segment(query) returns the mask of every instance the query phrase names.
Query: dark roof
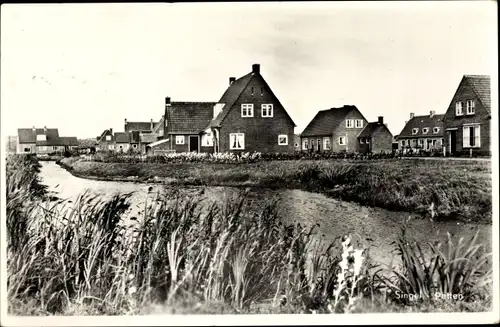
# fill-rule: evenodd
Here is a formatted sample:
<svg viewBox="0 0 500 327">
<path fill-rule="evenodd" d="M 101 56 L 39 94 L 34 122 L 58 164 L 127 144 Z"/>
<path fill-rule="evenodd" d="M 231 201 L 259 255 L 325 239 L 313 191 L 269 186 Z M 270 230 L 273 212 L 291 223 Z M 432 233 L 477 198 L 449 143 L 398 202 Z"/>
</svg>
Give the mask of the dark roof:
<svg viewBox="0 0 500 327">
<path fill-rule="evenodd" d="M 159 130 L 162 126 L 163 128 L 164 120 L 164 115 L 162 115 L 161 119 L 156 123 L 155 124 L 154 128 L 152 132 L 155 133 L 159 133 Z"/>
<path fill-rule="evenodd" d="M 378 122 L 372 122 L 368 123 L 362 131 L 358 134 L 358 138 L 363 137 L 371 137 L 374 132 L 380 127 L 383 127 L 390 133 L 386 125 L 377 121 Z"/>
<path fill-rule="evenodd" d="M 301 134 L 301 136 L 315 136 L 330 135 L 334 133 L 334 131 L 344 119 L 347 114 L 353 110 L 357 110 L 356 106 L 350 105 L 346 105 L 339 108 L 333 108 L 319 111 L 309 124 L 307 126 Z"/>
<path fill-rule="evenodd" d="M 190 134 L 197 134 L 206 129 L 213 117 L 213 110 L 214 102 L 172 102 L 167 112 L 167 123 L 168 133 L 175 134 L 175 133 Z"/>
<path fill-rule="evenodd" d="M 58 129 L 47 128 L 46 130 L 43 128 L 22 128 L 18 130 L 18 135 L 19 143 L 35 143 L 38 145 L 59 145 L 59 136 Z M 46 141 L 36 141 L 36 135 L 46 135 Z"/>
<path fill-rule="evenodd" d="M 215 127 L 220 125 L 222 121 L 227 115 L 231 108 L 252 79 L 255 73 L 251 72 L 235 80 L 226 90 L 218 102 L 219 103 L 225 103 L 225 105 L 221 111 L 217 116 L 217 117 L 210 122 L 210 126 Z"/>
<path fill-rule="evenodd" d="M 150 131 L 152 130 L 151 126 L 151 122 L 129 122 L 127 121 L 125 125 L 125 132 L 134 131 Z M 153 130 L 156 123 L 153 122 Z"/>
<path fill-rule="evenodd" d="M 114 134 L 115 142 L 118 143 L 129 143 L 130 140 L 129 133 L 125 132 L 115 132 Z"/>
<path fill-rule="evenodd" d="M 415 116 L 408 121 L 401 132 L 398 136 L 398 138 L 415 137 L 441 137 L 444 135 L 443 120 L 444 114 L 436 114 L 431 119 L 430 115 L 420 116 Z M 430 129 L 427 134 L 423 134 L 422 129 L 426 127 Z M 433 130 L 434 127 L 438 127 L 440 128 L 438 133 L 434 133 Z M 414 135 L 411 131 L 415 128 L 418 128 L 418 133 Z"/>
<path fill-rule="evenodd" d="M 490 76 L 486 75 L 464 75 L 463 79 L 464 78 L 469 84 L 473 89 L 479 98 L 481 102 L 488 112 L 491 112 L 491 95 L 490 80 Z"/>
<path fill-rule="evenodd" d="M 60 145 L 71 146 L 77 146 L 79 145 L 79 141 L 78 141 L 77 137 L 60 137 Z"/>
</svg>

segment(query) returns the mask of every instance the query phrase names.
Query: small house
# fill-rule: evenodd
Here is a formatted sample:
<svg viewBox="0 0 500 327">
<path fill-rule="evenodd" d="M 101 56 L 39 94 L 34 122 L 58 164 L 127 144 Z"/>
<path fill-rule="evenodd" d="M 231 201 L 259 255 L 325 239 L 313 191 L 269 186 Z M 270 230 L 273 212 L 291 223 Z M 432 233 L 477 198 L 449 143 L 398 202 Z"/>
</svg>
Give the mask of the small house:
<svg viewBox="0 0 500 327">
<path fill-rule="evenodd" d="M 398 136 L 397 140 L 399 144 L 399 147 L 404 153 L 410 149 L 416 149 L 426 151 L 441 151 L 443 146 L 444 139 L 443 114 L 435 114 L 435 111 L 431 110 L 429 115 L 423 115 L 415 116 L 414 113 L 410 113 L 410 120 L 406 122 L 404 128 Z"/>
<path fill-rule="evenodd" d="M 388 153 L 392 152 L 393 148 L 393 136 L 387 126 L 384 122 L 382 116 L 378 116 L 378 121 L 368 123 L 362 131 L 357 136 L 359 145 L 358 148 L 360 153 Z"/>
</svg>

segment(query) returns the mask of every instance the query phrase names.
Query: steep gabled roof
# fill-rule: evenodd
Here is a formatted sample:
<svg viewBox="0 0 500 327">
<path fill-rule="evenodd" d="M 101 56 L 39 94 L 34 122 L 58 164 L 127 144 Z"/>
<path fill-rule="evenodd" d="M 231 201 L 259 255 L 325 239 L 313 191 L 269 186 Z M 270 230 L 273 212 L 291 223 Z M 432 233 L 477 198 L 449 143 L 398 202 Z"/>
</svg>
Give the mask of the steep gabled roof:
<svg viewBox="0 0 500 327">
<path fill-rule="evenodd" d="M 356 106 L 350 105 L 346 105 L 338 108 L 332 108 L 324 110 L 319 111 L 316 115 L 307 126 L 301 134 L 301 136 L 315 136 L 330 135 L 334 133 L 334 131 L 344 119 L 347 115 L 347 114 L 353 110 L 357 110 Z"/>
<path fill-rule="evenodd" d="M 444 135 L 443 120 L 444 114 L 436 114 L 431 119 L 430 115 L 420 116 L 415 116 L 408 121 L 399 135 L 398 138 L 417 137 L 441 137 Z M 422 133 L 422 129 L 426 127 L 430 129 L 427 134 Z M 434 127 L 439 127 L 439 132 L 434 134 L 433 129 Z M 412 130 L 415 128 L 419 128 L 417 134 L 412 134 Z"/>
<path fill-rule="evenodd" d="M 164 122 L 164 118 L 165 118 L 163 114 L 161 118 L 157 123 L 156 123 L 152 132 L 153 133 L 158 134 L 161 127 L 162 129 Z"/>
<path fill-rule="evenodd" d="M 464 75 L 463 79 L 464 78 L 469 84 L 471 86 L 481 102 L 488 112 L 491 113 L 491 93 L 490 80 L 490 76 L 486 75 Z"/>
<path fill-rule="evenodd" d="M 371 137 L 376 130 L 380 127 L 381 127 L 385 128 L 392 136 L 392 134 L 385 124 L 381 123 L 377 121 L 378 122 L 372 122 L 368 123 L 362 131 L 358 134 L 358 138 L 365 137 Z"/>
<path fill-rule="evenodd" d="M 107 129 L 105 130 L 104 130 L 100 136 L 101 137 L 98 137 L 97 141 L 98 143 L 103 140 L 104 137 L 108 135 L 111 135 L 113 139 L 114 137 L 112 133 L 112 129 Z"/>
<path fill-rule="evenodd" d="M 225 105 L 219 114 L 210 122 L 210 126 L 213 127 L 219 126 L 241 94 L 245 89 L 253 77 L 255 73 L 251 72 L 235 80 L 226 90 L 218 102 L 219 103 L 225 103 Z"/>
<path fill-rule="evenodd" d="M 37 145 L 44 145 L 46 144 L 38 144 L 42 142 L 48 143 L 46 145 L 59 145 L 59 136 L 58 129 L 46 128 L 48 129 L 40 128 L 22 128 L 18 130 L 18 137 L 19 143 L 37 143 Z M 46 141 L 37 141 L 37 135 L 46 135 Z"/>
<path fill-rule="evenodd" d="M 213 117 L 213 107 L 216 102 L 172 102 L 167 111 L 167 131 L 171 134 L 198 134 L 206 129 Z"/>
</svg>

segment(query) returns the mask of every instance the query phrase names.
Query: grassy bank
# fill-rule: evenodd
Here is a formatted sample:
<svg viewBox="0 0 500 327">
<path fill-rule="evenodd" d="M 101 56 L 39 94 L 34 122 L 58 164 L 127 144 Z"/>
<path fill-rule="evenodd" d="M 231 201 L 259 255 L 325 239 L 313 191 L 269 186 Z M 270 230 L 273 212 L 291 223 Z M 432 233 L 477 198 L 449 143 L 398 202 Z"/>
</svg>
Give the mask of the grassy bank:
<svg viewBox="0 0 500 327">
<path fill-rule="evenodd" d="M 477 311 L 490 310 L 491 270 L 489 256 L 474 238 L 465 242 L 450 238 L 439 244 L 430 245 L 430 252 L 424 257 L 419 248 L 403 230 L 394 247 L 394 253 L 401 258 L 402 266 L 395 269 L 381 269 L 370 259 L 369 250 L 362 242 L 347 235 L 330 243 L 321 240 L 321 235 L 315 235 L 314 226 L 283 224 L 276 202 L 263 202 L 260 212 L 250 213 L 244 192 L 222 204 L 202 202 L 197 196 L 184 197 L 171 192 L 169 197 L 156 198 L 145 207 L 135 226 L 126 227 L 125 212 L 129 208 L 128 195 L 118 195 L 107 201 L 84 195 L 65 210 L 58 211 L 38 201 L 29 181 L 11 177 L 17 173 L 12 173 L 9 177 L 7 219 L 26 222 L 23 229 L 8 224 L 9 241 L 7 251 L 9 313 L 14 314 L 133 314 L 167 312 L 174 313 L 315 313 L 454 311 Z M 445 300 L 434 297 L 440 293 L 456 294 L 460 300 Z M 30 165 L 18 166 L 8 165 L 9 169 L 30 170 Z M 28 206 L 15 199 L 30 199 Z M 410 299 L 401 294 L 413 294 L 418 299 Z"/>
<path fill-rule="evenodd" d="M 147 182 L 163 182 L 176 185 L 235 186 L 247 186 L 281 188 L 294 188 L 317 192 L 322 192 L 341 199 L 398 211 L 408 211 L 430 216 L 436 219 L 452 219 L 491 223 L 492 200 L 491 193 L 492 187 L 490 163 L 486 162 L 466 162 L 413 160 L 347 161 L 341 160 L 305 161 L 276 161 L 240 164 L 195 163 L 173 164 L 133 163 L 108 163 L 84 161 L 74 158 L 60 160 L 60 165 L 79 177 L 107 180 Z"/>
</svg>

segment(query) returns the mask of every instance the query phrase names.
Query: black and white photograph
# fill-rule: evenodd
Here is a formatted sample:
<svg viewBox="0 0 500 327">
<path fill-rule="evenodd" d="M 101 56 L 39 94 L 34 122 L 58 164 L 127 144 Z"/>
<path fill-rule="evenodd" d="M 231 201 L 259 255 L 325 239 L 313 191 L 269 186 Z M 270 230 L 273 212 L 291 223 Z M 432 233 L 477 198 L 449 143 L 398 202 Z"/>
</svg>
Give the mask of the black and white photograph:
<svg viewBox="0 0 500 327">
<path fill-rule="evenodd" d="M 498 62 L 497 3 L 493 1 L 370 1 L 286 2 L 101 3 L 5 4 L 1 5 L 1 211 L 0 312 L 2 326 L 179 325 L 231 325 L 493 323 L 500 321 L 498 272 Z"/>
</svg>

